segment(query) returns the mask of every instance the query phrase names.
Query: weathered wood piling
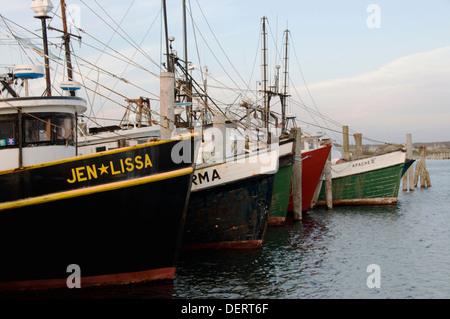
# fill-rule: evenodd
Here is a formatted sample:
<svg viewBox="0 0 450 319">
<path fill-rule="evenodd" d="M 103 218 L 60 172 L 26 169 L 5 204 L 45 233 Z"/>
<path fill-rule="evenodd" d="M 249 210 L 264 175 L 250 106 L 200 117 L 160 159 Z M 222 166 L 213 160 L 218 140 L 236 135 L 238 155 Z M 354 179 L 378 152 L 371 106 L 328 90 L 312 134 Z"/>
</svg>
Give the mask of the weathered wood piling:
<svg viewBox="0 0 450 319">
<path fill-rule="evenodd" d="M 418 183 L 419 179 L 420 181 L 420 187 L 423 188 L 427 187 L 431 187 L 431 184 L 429 172 L 426 169 L 426 157 L 427 147 L 425 146 L 419 146 L 419 150 L 420 158 L 419 162 L 416 164 L 414 180 L 414 187 L 417 187 Z"/>
<path fill-rule="evenodd" d="M 327 209 L 331 210 L 333 208 L 332 199 L 333 198 L 332 193 L 332 186 L 331 161 L 331 150 L 324 168 L 325 176 L 325 195 L 327 207 Z M 331 143 L 331 140 L 329 140 L 325 143 Z"/>
<path fill-rule="evenodd" d="M 356 157 L 357 158 L 361 157 L 363 154 L 362 138 L 362 134 L 360 133 L 357 133 L 353 134 L 355 142 L 355 154 L 354 154 Z"/>
<path fill-rule="evenodd" d="M 350 160 L 349 143 L 349 127 L 347 126 L 343 126 L 343 159 L 347 161 Z"/>
<path fill-rule="evenodd" d="M 162 140 L 170 140 L 174 129 L 174 73 L 170 72 L 162 72 L 160 78 L 160 102 L 161 124 L 161 131 L 160 136 Z"/>
<path fill-rule="evenodd" d="M 302 148 L 301 133 L 301 128 L 292 128 L 291 131 L 292 136 L 295 137 L 296 142 L 295 143 L 295 160 L 293 165 L 292 178 L 292 196 L 293 210 L 294 220 L 302 220 L 302 165 L 301 152 Z"/>
<path fill-rule="evenodd" d="M 410 191 L 414 191 L 414 176 L 413 178 L 414 170 L 412 164 L 404 174 L 402 181 L 402 187 L 403 191 L 408 191 L 408 187 Z M 412 134 L 406 134 L 406 160 L 411 160 L 413 159 L 413 155 Z"/>
</svg>

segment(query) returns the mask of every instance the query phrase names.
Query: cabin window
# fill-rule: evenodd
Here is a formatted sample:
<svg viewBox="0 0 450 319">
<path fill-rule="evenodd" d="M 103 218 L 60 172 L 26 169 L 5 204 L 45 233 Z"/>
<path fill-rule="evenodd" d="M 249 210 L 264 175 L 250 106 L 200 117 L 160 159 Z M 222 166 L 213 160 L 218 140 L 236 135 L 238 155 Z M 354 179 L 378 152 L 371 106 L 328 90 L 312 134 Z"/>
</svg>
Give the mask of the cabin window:
<svg viewBox="0 0 450 319">
<path fill-rule="evenodd" d="M 0 122 L 0 148 L 9 147 L 13 147 L 18 145 L 17 117 L 13 117 L 4 116 Z"/>
<path fill-rule="evenodd" d="M 47 142 L 51 142 L 51 118 L 45 118 L 39 117 L 41 118 L 29 118 L 24 120 L 24 139 L 25 143 L 34 143 Z"/>
<path fill-rule="evenodd" d="M 36 113 L 30 114 L 26 113 L 22 115 L 22 131 L 19 133 L 19 117 L 17 114 L 13 115 L 2 115 L 0 119 L 0 149 L 8 147 L 19 147 L 22 140 L 23 147 L 49 145 L 75 145 L 76 135 L 75 137 L 76 119 L 74 114 L 64 113 Z"/>
<path fill-rule="evenodd" d="M 60 141 L 70 142 L 74 140 L 74 122 L 72 118 L 73 117 L 60 115 L 55 118 L 55 125 L 56 139 Z"/>
</svg>

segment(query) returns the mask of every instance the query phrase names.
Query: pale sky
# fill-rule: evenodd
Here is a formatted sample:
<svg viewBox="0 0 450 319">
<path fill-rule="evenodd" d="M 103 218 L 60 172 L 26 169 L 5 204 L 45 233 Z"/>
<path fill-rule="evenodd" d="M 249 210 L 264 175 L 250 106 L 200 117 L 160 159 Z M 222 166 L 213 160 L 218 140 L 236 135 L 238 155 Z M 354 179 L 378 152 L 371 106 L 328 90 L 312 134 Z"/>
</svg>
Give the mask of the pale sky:
<svg viewBox="0 0 450 319">
<path fill-rule="evenodd" d="M 412 133 L 414 142 L 450 141 L 450 0 L 395 0 L 370 1 L 356 0 L 295 0 L 221 0 L 189 0 L 196 27 L 194 36 L 191 19 L 188 23 L 189 42 L 188 57 L 197 67 L 207 65 L 210 76 L 208 83 L 213 87 L 218 85 L 217 80 L 231 88 L 238 86 L 242 95 L 248 87 L 253 90 L 261 79 L 261 56 L 260 47 L 261 17 L 266 16 L 268 20 L 269 83 L 273 80 L 275 64 L 282 64 L 282 32 L 288 27 L 291 36 L 289 61 L 290 91 L 292 96 L 289 111 L 296 114 L 299 120 L 338 130 L 342 129 L 334 123 L 326 123 L 316 115 L 320 113 L 340 124 L 349 126 L 352 132 L 358 132 L 369 138 L 385 142 L 404 143 L 406 133 Z M 72 44 L 76 54 L 144 88 L 144 92 L 124 86 L 116 80 L 107 82 L 129 98 L 149 95 L 147 90 L 158 95 L 158 78 L 148 73 L 159 74 L 158 64 L 165 57 L 161 55 L 161 2 L 157 0 L 66 0 L 73 10 L 80 28 L 86 31 L 81 44 L 73 40 Z M 0 0 L 0 14 L 40 35 L 40 21 L 34 19 L 29 0 Z M 169 34 L 175 37 L 174 47 L 183 58 L 182 1 L 168 0 Z M 94 36 L 145 68 L 147 72 L 138 72 L 135 66 L 126 66 L 110 56 L 93 50 L 88 45 L 102 47 L 89 36 Z M 29 59 L 19 56 L 10 46 L 0 43 L 0 67 L 13 64 L 30 64 Z M 107 110 L 112 107 L 108 101 L 98 99 L 91 102 L 103 110 L 105 116 L 112 116 Z M 228 94 L 218 93 L 217 99 L 231 104 L 236 97 L 229 89 Z M 127 36 L 142 47 L 148 57 L 136 52 Z M 31 36 L 16 26 L 12 26 L 13 31 L 20 36 Z M 5 39 L 6 27 L 0 19 L 0 38 Z M 313 132 L 324 129 L 310 125 L 304 129 Z M 59 15 L 59 0 L 53 0 L 54 10 Z M 119 23 L 123 38 L 113 34 Z M 49 36 L 57 42 L 58 33 L 49 30 Z M 55 19 L 49 25 L 61 29 L 60 22 Z M 300 103 L 314 110 L 314 115 L 301 108 Z M 89 78 L 97 78 L 100 74 L 92 72 Z M 52 53 L 59 54 L 59 48 L 52 48 Z M 40 45 L 40 39 L 33 39 L 33 43 Z"/>
</svg>

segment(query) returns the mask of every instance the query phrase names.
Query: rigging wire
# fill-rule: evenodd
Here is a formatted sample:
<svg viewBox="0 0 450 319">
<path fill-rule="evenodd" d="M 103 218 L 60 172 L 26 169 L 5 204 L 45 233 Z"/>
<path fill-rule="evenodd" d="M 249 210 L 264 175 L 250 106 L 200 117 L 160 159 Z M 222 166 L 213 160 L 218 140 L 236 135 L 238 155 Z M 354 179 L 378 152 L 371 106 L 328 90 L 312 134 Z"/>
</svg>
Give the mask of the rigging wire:
<svg viewBox="0 0 450 319">
<path fill-rule="evenodd" d="M 329 118 L 324 116 L 320 111 L 310 91 L 305 79 L 298 57 L 297 52 L 295 48 L 294 42 L 291 34 L 291 41 L 295 58 L 296 58 L 297 65 L 302 79 L 305 87 L 310 98 L 319 116 L 322 120 L 324 123 L 333 134 L 337 140 L 341 140 L 334 134 L 334 130 L 331 129 L 328 124 L 327 120 L 336 125 L 340 124 L 335 121 Z M 298 96 L 299 96 L 299 94 L 295 86 L 294 87 L 294 88 Z M 307 109 L 312 119 L 311 113 L 309 112 L 309 108 Z"/>
<path fill-rule="evenodd" d="M 160 10 L 159 13 L 158 13 L 153 21 L 145 34 L 142 39 L 139 45 L 139 47 L 142 45 L 153 26 L 159 16 L 161 12 Z M 130 65 L 128 62 L 120 76 L 120 78 L 122 78 Z M 136 55 L 139 51 L 137 48 L 131 57 L 131 60 L 133 60 Z M 116 87 L 120 80 L 118 78 L 112 89 L 115 90 Z M 102 110 L 105 104 L 106 100 L 105 100 L 98 111 L 99 112 Z M 124 16 L 121 22 L 122 24 L 122 22 L 125 17 L 126 16 Z"/>
<path fill-rule="evenodd" d="M 207 25 L 218 45 L 220 49 L 231 66 L 245 86 L 248 88 L 248 87 L 245 80 L 244 80 L 231 61 L 223 48 L 214 32 L 211 27 L 200 5 L 197 0 L 196 1 L 196 2 L 205 21 Z M 217 61 L 230 79 L 234 84 L 237 87 L 239 87 L 223 66 L 214 54 L 213 52 L 207 43 L 206 43 L 208 47 L 213 54 Z M 203 36 L 201 37 L 205 40 Z M 201 33 L 199 29 L 200 35 Z"/>
<path fill-rule="evenodd" d="M 101 9 L 112 21 L 117 27 L 116 31 L 108 22 L 107 22 L 94 10 L 86 4 L 84 0 L 79 0 L 90 10 L 109 27 L 124 40 L 132 46 L 136 48 L 139 52 L 155 65 L 158 69 L 162 70 L 161 66 L 157 63 L 138 45 L 123 29 L 120 25 L 121 24 L 117 24 L 114 20 L 107 12 L 97 1 L 98 0 L 94 0 L 95 2 Z M 124 35 L 120 34 L 122 33 L 117 32 L 117 30 L 123 31 Z M 134 3 L 134 0 L 133 1 L 133 3 L 132 3 L 127 11 L 128 13 L 128 11 Z"/>
<path fill-rule="evenodd" d="M 9 25 L 5 20 L 6 18 L 2 15 L 0 13 L 0 16 L 9 32 L 12 34 L 13 34 L 13 33 Z M 21 44 L 19 42 L 19 45 L 22 51 L 25 52 L 25 50 Z M 31 63 L 31 60 L 30 61 Z"/>
<path fill-rule="evenodd" d="M 195 31 L 194 19 L 192 13 L 191 1 L 189 0 L 188 3 L 189 4 L 188 8 L 188 12 L 190 16 L 191 20 L 192 34 L 193 32 L 194 41 L 196 49 L 197 56 L 199 63 L 200 70 L 204 69 L 203 68 L 202 62 L 199 50 L 197 35 Z M 200 72 L 200 76 L 203 84 L 205 80 L 203 76 L 203 72 Z"/>
<path fill-rule="evenodd" d="M 82 77 L 89 80 L 94 83 L 103 88 L 121 97 L 125 100 L 129 98 L 120 93 L 107 87 L 92 79 L 83 75 L 82 73 L 74 69 L 71 70 L 76 73 Z M 86 89 L 92 91 L 97 94 L 108 99 L 109 100 L 121 106 L 126 108 L 127 107 L 114 100 L 91 89 L 86 86 L 84 86 Z M 51 67 L 50 67 L 53 72 L 61 75 L 64 76 L 64 72 L 60 72 L 55 69 Z M 49 60 L 50 60 L 58 65 L 63 65 L 58 61 L 48 56 Z M 35 60 L 35 61 L 40 64 L 44 64 L 42 62 L 36 59 Z M 146 92 L 158 97 L 160 97 L 150 92 L 146 91 Z M 27 44 L 21 43 L 25 46 L 27 46 Z M 31 59 L 31 58 L 28 54 L 27 56 Z M 127 83 L 133 84 L 131 83 L 127 81 Z M 144 89 L 140 88 L 141 89 L 145 91 Z M 2 43 L 3 41 L 0 40 Z"/>
<path fill-rule="evenodd" d="M 333 132 L 339 132 L 336 130 L 334 130 L 330 128 L 325 120 L 326 119 L 337 124 L 339 124 L 337 122 L 323 116 L 321 112 L 319 110 L 315 101 L 312 96 L 312 95 L 307 86 L 306 83 L 302 70 L 300 69 L 300 73 L 304 82 L 309 95 L 317 111 L 314 111 L 314 113 L 319 115 L 327 126 L 327 128 L 318 125 L 318 123 L 314 124 L 308 123 L 304 121 L 297 120 L 297 121 L 306 123 L 310 125 L 314 125 L 322 128 L 327 129 Z M 234 70 L 238 75 L 241 80 L 245 83 L 247 88 L 246 92 L 250 92 L 253 93 L 257 98 L 257 93 L 249 88 L 249 86 L 242 78 L 235 68 L 226 54 L 223 48 L 220 44 L 204 14 L 197 0 L 197 3 L 204 18 L 208 26 L 219 46 L 222 51 L 225 55 L 226 58 L 231 65 Z M 114 93 L 122 97 L 126 97 L 125 96 L 120 94 L 114 90 L 115 86 L 114 84 L 114 88 L 112 90 L 106 87 L 101 85 L 97 79 L 97 81 L 93 80 L 88 77 L 85 78 L 95 83 L 97 86 L 101 86 L 110 91 L 107 97 L 103 95 L 99 94 L 101 96 L 116 103 L 121 106 L 124 107 L 124 106 L 117 102 L 109 98 L 109 97 L 113 92 Z M 206 44 L 213 55 L 219 64 L 237 88 L 233 90 L 242 92 L 243 94 L 243 91 L 236 83 L 233 79 L 227 72 L 223 65 L 221 64 L 219 60 L 215 55 L 208 44 Z M 97 67 L 95 67 L 98 71 L 102 70 L 101 71 L 106 73 L 112 76 L 117 78 L 118 80 L 116 84 L 121 80 L 128 84 L 132 84 L 130 82 L 107 71 Z M 123 57 L 130 61 L 127 65 L 127 67 L 132 64 L 133 65 L 139 67 L 139 68 L 147 71 L 153 75 L 157 77 L 159 77 L 159 76 L 142 67 L 126 57 Z M 123 32 L 124 32 L 126 37 L 129 37 L 122 28 L 118 24 L 114 22 L 117 26 L 116 30 L 115 31 L 118 34 L 123 38 L 124 38 L 117 30 L 119 29 Z M 196 25 L 192 16 L 192 11 L 191 9 L 190 13 L 192 21 L 192 27 L 194 31 L 195 34 L 196 27 L 198 30 L 198 26 Z M 142 54 L 142 50 L 139 44 L 138 46 L 133 40 L 132 42 L 136 45 L 131 45 L 136 49 L 135 54 L 140 51 Z M 101 43 L 101 41 L 99 41 L 94 37 L 89 34 L 83 30 L 77 28 L 76 27 L 77 31 L 87 34 L 93 39 Z M 300 96 L 297 91 L 297 94 L 301 101 L 304 106 L 303 106 L 309 113 L 312 109 L 306 106 L 304 102 L 302 101 Z M 84 85 L 85 86 L 84 80 L 85 76 L 81 75 L 82 74 L 78 72 L 76 73 L 80 74 Z M 102 20 L 103 22 L 107 24 L 110 28 L 115 29 L 110 25 L 103 19 Z M 298 61 L 298 57 L 295 51 L 295 46 L 294 48 L 294 53 L 296 57 L 298 63 L 300 67 L 300 65 Z M 19 40 L 17 41 L 20 45 L 22 50 L 25 51 L 22 43 L 21 45 Z M 160 69 L 162 68 L 158 65 L 149 57 L 151 62 L 155 63 Z M 86 5 L 84 1 L 82 1 L 89 9 L 95 13 L 90 7 Z M 2 18 L 5 23 L 10 30 L 9 25 L 7 25 L 2 15 Z M 112 50 L 117 54 L 121 55 L 120 53 L 115 50 Z M 106 14 L 110 19 L 111 17 L 104 11 L 103 7 L 102 9 Z M 199 30 L 201 37 L 202 37 L 204 41 L 205 39 Z M 31 62 L 31 57 L 29 56 L 25 53 L 25 54 L 30 60 Z M 377 140 L 366 138 L 365 139 L 373 141 Z M 51 61 L 57 62 L 58 67 L 60 63 L 54 60 Z M 107 47 L 111 49 L 108 44 L 104 47 Z M 101 7 L 96 0 L 95 3 Z M 80 58 L 81 60 L 86 62 L 89 63 L 87 61 Z M 210 106 L 205 105 L 207 107 L 211 110 Z M 55 74 L 56 73 L 61 73 L 56 70 Z M 149 92 L 151 94 L 155 96 L 158 96 L 156 95 Z M 296 105 L 300 106 L 300 102 Z M 232 89 L 233 88 L 227 87 L 228 89 Z M 273 39 L 273 33 L 271 33 L 272 37 Z M 203 77 L 203 73 L 201 72 L 202 77 Z M 143 90 L 146 91 L 143 89 L 138 87 L 138 88 Z M 197 53 L 198 51 L 198 45 L 197 47 Z M 79 67 L 78 61 L 77 59 L 77 63 Z M 199 102 L 203 104 L 203 101 Z M 130 5 L 130 7 L 128 10 L 132 7 Z M 156 20 L 158 18 L 155 18 L 155 22 Z M 127 42 L 131 44 L 128 40 Z M 189 1 L 189 5 L 190 7 L 190 3 Z M 255 62 L 256 64 L 256 60 L 255 58 Z M 253 77 L 253 73 L 252 71 L 252 75 Z M 386 142 L 382 142 L 380 143 L 384 143 Z M 87 86 L 86 89 L 88 89 Z M 251 82 L 251 77 L 250 80 Z M 379 142 L 381 141 L 376 141 Z"/>
</svg>

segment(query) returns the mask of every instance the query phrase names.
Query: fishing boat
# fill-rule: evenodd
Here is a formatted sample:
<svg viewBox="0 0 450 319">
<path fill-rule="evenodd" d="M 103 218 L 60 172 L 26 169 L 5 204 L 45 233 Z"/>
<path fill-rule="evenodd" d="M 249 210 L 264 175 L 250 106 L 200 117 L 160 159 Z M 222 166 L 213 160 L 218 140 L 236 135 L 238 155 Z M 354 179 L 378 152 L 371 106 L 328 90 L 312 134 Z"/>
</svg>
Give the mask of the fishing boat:
<svg viewBox="0 0 450 319">
<path fill-rule="evenodd" d="M 402 150 L 396 151 L 374 156 L 370 156 L 348 161 L 340 160 L 332 164 L 332 201 L 333 205 L 369 205 L 396 204 L 398 200 L 398 195 L 401 178 L 404 169 L 406 153 Z M 317 205 L 325 205 L 325 191 L 323 185 L 318 200 Z"/>
<path fill-rule="evenodd" d="M 191 188 L 187 209 L 181 248 L 187 250 L 212 248 L 213 249 L 258 249 L 263 245 L 266 228 L 268 222 L 274 179 L 278 166 L 278 143 L 266 148 L 254 149 L 250 153 L 232 148 L 237 144 L 230 138 L 232 130 L 225 130 L 219 129 L 213 125 L 204 125 L 199 133 L 203 140 L 200 144 L 196 159 Z M 134 129 L 136 130 L 119 130 L 115 134 L 107 132 L 99 133 L 81 138 L 82 149 L 86 152 L 91 152 L 95 149 L 102 149 L 116 148 L 124 139 L 128 145 L 133 141 L 131 134 L 141 132 L 140 140 L 151 138 L 156 134 L 154 130 Z"/>
<path fill-rule="evenodd" d="M 272 134 L 278 141 L 279 152 L 278 157 L 278 169 L 275 175 L 271 202 L 269 214 L 268 225 L 273 226 L 279 226 L 284 224 L 288 210 L 289 199 L 291 190 L 291 185 L 293 166 L 295 159 L 295 138 L 291 136 L 287 128 L 287 121 L 286 114 L 287 100 L 289 96 L 288 91 L 288 59 L 287 55 L 288 39 L 288 30 L 285 31 L 284 44 L 285 51 L 284 64 L 284 81 L 283 88 L 280 89 L 280 73 L 281 66 L 277 65 L 275 68 L 276 72 L 274 84 L 267 87 L 267 35 L 266 28 L 267 18 L 263 17 L 261 21 L 262 50 L 262 72 L 263 76 L 261 92 L 263 96 L 262 107 L 252 107 L 245 102 L 244 105 L 247 109 L 247 113 L 245 117 L 248 123 L 252 121 L 251 116 L 253 112 L 254 118 L 259 118 L 257 112 L 261 113 L 260 120 L 256 123 L 256 127 L 262 126 L 267 130 L 271 130 Z M 279 98 L 281 106 L 281 120 L 271 109 L 271 99 L 275 96 Z M 274 124 L 269 120 L 274 119 Z M 279 133 L 277 129 L 281 129 Z"/>
<path fill-rule="evenodd" d="M 281 136 L 279 144 L 279 168 L 275 175 L 271 206 L 270 205 L 269 219 L 268 224 L 271 226 L 279 226 L 284 224 L 288 210 L 289 201 L 291 196 L 291 187 L 293 167 L 295 156 L 295 139 L 289 136 Z"/>
<path fill-rule="evenodd" d="M 275 174 L 278 169 L 278 144 L 273 144 L 266 148 L 261 148 L 248 153 L 235 154 L 227 157 L 218 146 L 212 153 L 219 154 L 219 158 L 205 158 L 208 139 L 206 144 L 202 145 L 203 149 L 198 152 L 203 155 L 203 162 L 196 164 L 186 219 L 185 230 L 182 243 L 182 249 L 257 249 L 262 247 L 269 216 Z M 216 133 L 213 143 L 219 139 Z"/>
<path fill-rule="evenodd" d="M 320 181 L 324 167 L 331 149 L 332 145 L 328 144 L 323 145 L 320 143 L 320 139 L 323 133 L 310 133 L 302 136 L 303 146 L 303 150 L 301 151 L 302 171 L 302 180 L 301 182 L 302 186 L 301 190 L 302 198 L 302 212 L 307 212 L 310 208 L 313 198 Z M 293 199 L 291 193 L 289 200 L 289 205 L 288 210 L 293 212 Z"/>
<path fill-rule="evenodd" d="M 67 267 L 75 263 L 81 267 L 81 282 L 82 286 L 125 283 L 154 279 L 173 278 L 193 171 L 193 163 L 175 163 L 171 156 L 173 148 L 189 147 L 191 140 L 177 141 L 161 141 L 83 156 L 75 156 L 76 145 L 72 129 L 76 123 L 76 115 L 86 110 L 86 101 L 77 97 L 42 97 L 22 98 L 0 99 L 0 122 L 3 127 L 1 139 L 7 139 L 7 145 L 1 147 L 0 196 L 0 235 L 3 260 L 0 266 L 0 289 L 32 289 L 66 287 Z"/>
<path fill-rule="evenodd" d="M 250 165 L 246 162 L 251 161 L 250 156 L 234 162 L 226 162 L 220 165 L 215 165 L 202 166 L 196 169 L 188 208 L 182 245 L 182 249 L 256 249 L 262 247 L 268 219 L 276 167 L 272 165 L 261 171 L 261 166 L 256 163 Z M 269 154 L 254 155 L 259 162 L 265 157 L 277 164 L 276 156 Z"/>
<path fill-rule="evenodd" d="M 203 132 L 197 133 L 204 138 L 197 151 L 190 195 L 187 208 L 182 244 L 182 249 L 224 248 L 229 249 L 256 249 L 262 246 L 267 225 L 275 175 L 278 167 L 278 143 L 268 148 L 262 148 L 248 153 L 241 151 L 235 153 L 231 146 L 236 144 L 225 137 L 231 134 L 225 130 L 215 130 L 213 126 L 206 125 Z M 119 136 L 104 132 L 89 136 L 89 140 L 82 138 L 82 149 L 86 152 L 91 152 L 95 149 L 114 148 L 124 139 L 130 144 L 132 140 L 131 132 L 145 132 L 136 128 L 135 130 L 119 130 Z M 150 135 L 141 134 L 140 139 L 151 138 L 156 132 L 152 130 Z M 222 132 L 226 146 L 217 145 L 218 140 L 222 142 Z M 101 142 L 106 137 L 107 139 Z"/>
<path fill-rule="evenodd" d="M 280 72 L 281 66 L 277 65 L 275 68 L 275 77 L 273 85 L 267 86 L 266 81 L 267 66 L 266 47 L 267 40 L 266 23 L 267 17 L 262 17 L 262 55 L 263 59 L 262 64 L 263 69 L 262 92 L 264 96 L 262 112 L 268 112 L 275 121 L 272 127 L 276 129 L 281 128 L 280 143 L 280 148 L 279 169 L 275 177 L 275 181 L 272 202 L 269 219 L 269 225 L 283 225 L 288 212 L 293 211 L 293 204 L 292 177 L 294 158 L 302 163 L 301 191 L 302 197 L 302 211 L 307 211 L 311 202 L 324 167 L 330 148 L 326 146 L 321 146 L 317 143 L 318 139 L 310 135 L 303 135 L 301 138 L 302 149 L 301 154 L 296 154 L 294 145 L 295 141 L 288 133 L 290 128 L 296 127 L 296 115 L 286 113 L 289 95 L 288 89 L 289 83 L 289 62 L 289 42 L 290 30 L 284 30 L 283 43 L 284 52 L 283 65 L 283 74 L 284 79 L 282 85 L 280 83 Z M 271 106 L 271 99 L 278 96 L 281 108 L 280 121 L 274 112 L 269 111 Z M 313 148 L 313 139 L 316 144 Z M 267 115 L 265 121 L 269 119 Z"/>
<path fill-rule="evenodd" d="M 169 140 L 161 140 L 85 155 L 77 155 L 77 138 L 78 116 L 87 110 L 86 100 L 71 94 L 67 96 L 51 96 L 48 85 L 45 96 L 30 96 L 20 97 L 13 85 L 17 82 L 43 77 L 43 69 L 30 66 L 22 66 L 7 74 L 1 76 L 0 123 L 0 246 L 3 261 L 0 265 L 0 291 L 64 288 L 69 286 L 69 281 L 74 278 L 83 287 L 131 283 L 161 279 L 173 279 L 181 240 L 194 167 L 195 140 L 190 136 Z"/>
<path fill-rule="evenodd" d="M 206 79 L 203 86 L 199 85 L 190 74 L 186 47 L 188 42 L 184 31 L 184 66 L 174 52 L 167 51 L 168 65 L 174 64 L 183 76 L 177 80 L 176 105 L 180 106 L 181 111 L 178 117 L 177 126 L 200 131 L 202 139 L 193 179 L 182 244 L 182 249 L 259 249 L 263 244 L 272 196 L 274 175 L 278 169 L 278 140 L 271 141 L 267 131 L 261 128 L 265 137 L 261 137 L 259 129 L 253 129 L 248 125 L 242 124 L 227 116 L 206 91 Z"/>
<path fill-rule="evenodd" d="M 174 118 L 169 122 L 175 125 L 171 130 L 174 136 L 195 132 L 202 138 L 195 160 L 195 169 L 186 214 L 182 244 L 182 249 L 201 249 L 206 248 L 223 249 L 256 249 L 262 246 L 266 229 L 272 195 L 274 175 L 278 168 L 278 143 L 269 144 L 264 140 L 255 138 L 246 149 L 236 147 L 240 133 L 246 127 L 233 125 L 202 87 L 197 84 L 188 71 L 187 56 L 183 57 L 186 65 L 182 64 L 176 52 L 167 44 L 175 40 L 166 34 L 167 61 L 165 65 L 169 72 L 181 74 L 173 79 L 171 92 L 176 92 L 171 103 L 175 107 Z M 145 121 L 142 127 L 120 125 L 116 127 L 95 129 L 79 137 L 80 153 L 89 154 L 157 138 L 161 135 L 159 127 L 150 127 L 151 121 Z M 139 108 L 138 118 L 147 118 L 140 113 L 145 108 Z"/>
</svg>

